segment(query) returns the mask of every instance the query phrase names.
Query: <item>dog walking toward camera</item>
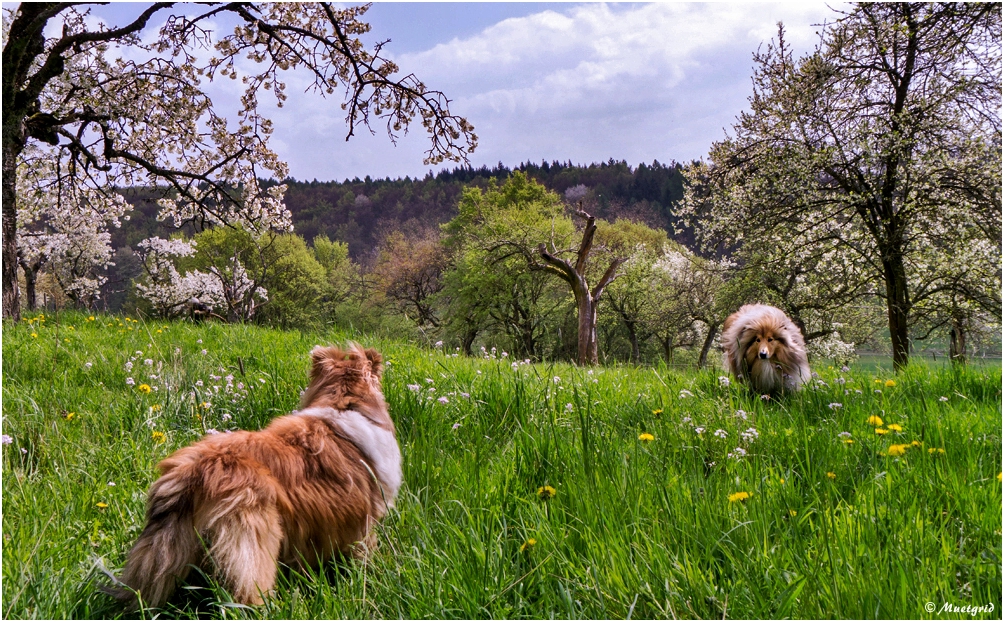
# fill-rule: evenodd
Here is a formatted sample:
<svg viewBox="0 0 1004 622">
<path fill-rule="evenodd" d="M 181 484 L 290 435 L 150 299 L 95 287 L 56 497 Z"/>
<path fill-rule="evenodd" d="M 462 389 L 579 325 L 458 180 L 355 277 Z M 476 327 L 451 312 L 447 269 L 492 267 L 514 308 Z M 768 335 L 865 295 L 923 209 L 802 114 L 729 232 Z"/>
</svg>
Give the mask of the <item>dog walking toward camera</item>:
<svg viewBox="0 0 1004 622">
<path fill-rule="evenodd" d="M 721 340 L 726 368 L 737 378 L 748 383 L 761 394 L 772 394 L 783 391 L 797 391 L 811 377 L 802 332 L 783 311 L 771 306 L 760 304 L 744 305 L 724 322 Z"/>
<path fill-rule="evenodd" d="M 401 454 L 381 388 L 381 355 L 352 343 L 347 350 L 317 346 L 312 351 L 310 382 L 301 399 L 301 410 L 274 420 L 265 430 L 211 435 L 174 453 L 157 465 L 162 475 L 150 488 L 147 505 L 147 524 L 128 557 L 120 581 L 130 589 L 114 588 L 115 595 L 136 605 L 161 607 L 194 564 L 214 572 L 236 602 L 260 605 L 273 589 L 279 564 L 316 567 L 328 558 L 348 556 L 365 559 L 377 544 L 372 528 L 388 512 L 402 483 Z"/>
</svg>

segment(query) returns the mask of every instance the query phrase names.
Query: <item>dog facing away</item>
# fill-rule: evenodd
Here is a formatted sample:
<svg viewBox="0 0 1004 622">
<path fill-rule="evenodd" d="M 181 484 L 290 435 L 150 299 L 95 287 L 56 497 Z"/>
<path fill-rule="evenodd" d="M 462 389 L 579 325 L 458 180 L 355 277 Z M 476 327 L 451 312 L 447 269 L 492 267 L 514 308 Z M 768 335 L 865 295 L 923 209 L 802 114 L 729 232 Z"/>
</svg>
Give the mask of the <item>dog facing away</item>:
<svg viewBox="0 0 1004 622">
<path fill-rule="evenodd" d="M 737 378 L 748 382 L 754 389 L 763 394 L 771 394 L 783 391 L 798 391 L 803 383 L 811 377 L 803 337 L 800 330 L 784 312 L 774 307 L 761 304 L 744 305 L 724 322 L 721 340 L 726 368 Z"/>
<path fill-rule="evenodd" d="M 317 346 L 312 351 L 310 382 L 301 399 L 301 410 L 274 420 L 265 430 L 211 435 L 174 453 L 157 465 L 162 475 L 150 488 L 147 505 L 147 524 L 128 557 L 120 581 L 130 589 L 114 589 L 115 595 L 137 607 L 134 591 L 147 606 L 161 607 L 194 564 L 215 572 L 237 603 L 261 604 L 274 587 L 279 564 L 315 567 L 328 558 L 346 556 L 364 559 L 377 543 L 371 527 L 391 508 L 402 481 L 401 454 L 381 388 L 381 357 L 376 351 L 351 344 L 347 350 Z"/>
</svg>

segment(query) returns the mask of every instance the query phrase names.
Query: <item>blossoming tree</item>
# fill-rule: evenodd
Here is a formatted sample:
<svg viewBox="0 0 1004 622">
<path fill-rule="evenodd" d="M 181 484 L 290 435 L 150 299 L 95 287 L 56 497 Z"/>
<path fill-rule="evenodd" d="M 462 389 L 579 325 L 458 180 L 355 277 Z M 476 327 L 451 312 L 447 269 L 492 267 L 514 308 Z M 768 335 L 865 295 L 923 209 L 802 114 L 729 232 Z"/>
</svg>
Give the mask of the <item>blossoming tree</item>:
<svg viewBox="0 0 1004 622">
<path fill-rule="evenodd" d="M 288 230 L 291 218 L 283 205 L 284 186 L 262 187 L 259 178 L 285 179 L 288 168 L 268 146 L 273 124 L 258 111 L 259 93 L 271 92 L 281 106 L 287 97 L 282 72 L 297 69 L 313 77 L 312 89 L 323 97 L 341 91 L 348 134 L 381 122 L 393 141 L 418 117 L 431 138 L 426 163 L 465 159 L 478 142 L 470 123 L 450 112 L 445 94 L 429 89 L 412 74 L 396 79 L 397 66 L 380 55 L 380 45 L 370 52 L 357 37 L 370 29 L 360 18 L 368 7 L 337 8 L 328 3 L 221 4 L 174 10 L 172 2 L 136 6 L 136 17 L 120 27 L 96 23 L 77 4 L 23 3 L 4 13 L 2 154 L 3 316 L 17 318 L 21 312 L 17 275 L 21 200 L 17 175 L 27 145 L 38 145 L 58 167 L 50 187 L 59 193 L 56 202 L 65 209 L 79 209 L 75 197 L 139 183 L 164 189 L 159 218 L 178 224 L 195 223 L 198 227 L 237 224 L 252 230 Z M 232 122 L 215 109 L 201 82 L 240 78 L 246 87 Z M 225 15 L 239 22 L 231 33 L 219 36 L 209 30 L 211 21 Z M 161 22 L 154 37 L 143 31 L 156 20 Z"/>
<path fill-rule="evenodd" d="M 782 36 L 755 55 L 754 91 L 748 112 L 740 114 L 731 136 L 711 147 L 709 168 L 710 206 L 699 218 L 711 237 L 733 248 L 754 239 L 765 253 L 747 256 L 768 271 L 784 257 L 814 254 L 805 278 L 834 276 L 811 265 L 832 266 L 853 276 L 850 280 L 831 279 L 823 290 L 850 284 L 849 296 L 858 295 L 860 285 L 885 302 L 895 367 L 900 368 L 908 362 L 912 309 L 941 287 L 923 287 L 911 273 L 919 255 L 937 248 L 936 263 L 949 265 L 955 258 L 944 250 L 952 246 L 962 224 L 988 218 L 988 229 L 1000 231 L 1001 86 L 1001 15 L 999 7 L 982 4 L 889 4 L 858 4 L 823 29 L 817 51 L 796 61 Z"/>
</svg>

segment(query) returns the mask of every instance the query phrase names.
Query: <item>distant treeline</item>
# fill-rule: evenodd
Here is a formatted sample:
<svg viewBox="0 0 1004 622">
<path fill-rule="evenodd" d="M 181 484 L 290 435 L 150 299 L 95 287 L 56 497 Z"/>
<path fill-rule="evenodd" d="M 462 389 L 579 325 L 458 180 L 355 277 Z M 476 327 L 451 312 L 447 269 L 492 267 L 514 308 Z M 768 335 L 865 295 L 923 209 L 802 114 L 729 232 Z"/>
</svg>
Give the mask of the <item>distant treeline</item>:
<svg viewBox="0 0 1004 622">
<path fill-rule="evenodd" d="M 485 187 L 489 179 L 505 180 L 517 169 L 570 201 L 582 200 L 592 214 L 609 221 L 624 216 L 673 233 L 673 204 L 683 196 L 681 165 L 676 163 L 664 164 L 657 161 L 632 167 L 625 162 L 612 160 L 586 166 L 563 162 L 522 163 L 513 170 L 501 163 L 493 167 L 458 167 L 420 178 L 384 179 L 358 178 L 337 182 L 287 180 L 286 205 L 293 215 L 294 231 L 308 241 L 321 234 L 348 244 L 353 260 L 365 263 L 370 260 L 374 249 L 388 232 L 441 224 L 455 216 L 462 188 L 469 186 Z M 131 219 L 120 229 L 113 230 L 112 244 L 117 250 L 155 235 L 166 237 L 176 230 L 167 223 L 157 222 L 156 196 L 149 189 L 131 189 L 124 194 L 135 206 Z M 686 244 L 689 240 L 676 238 Z"/>
</svg>

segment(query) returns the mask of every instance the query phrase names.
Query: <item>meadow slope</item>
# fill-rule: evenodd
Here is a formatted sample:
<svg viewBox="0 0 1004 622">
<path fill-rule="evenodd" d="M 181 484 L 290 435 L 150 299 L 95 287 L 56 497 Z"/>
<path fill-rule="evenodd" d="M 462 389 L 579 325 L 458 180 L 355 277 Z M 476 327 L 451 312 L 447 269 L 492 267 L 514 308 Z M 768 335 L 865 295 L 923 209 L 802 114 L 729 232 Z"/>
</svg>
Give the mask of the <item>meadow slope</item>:
<svg viewBox="0 0 1004 622">
<path fill-rule="evenodd" d="M 261 608 L 236 607 L 211 579 L 196 577 L 161 614 L 170 617 L 271 618 L 944 618 L 925 611 L 925 603 L 994 606 L 993 618 L 1001 612 L 1001 368 L 911 367 L 902 373 L 814 366 L 820 380 L 796 397 L 768 401 L 719 380 L 720 371 L 685 372 L 629 367 L 584 369 L 562 364 L 518 364 L 496 351 L 476 360 L 386 340 L 356 337 L 383 352 L 388 363 L 384 386 L 404 455 L 405 482 L 396 508 L 380 528 L 380 547 L 372 563 L 331 565 L 307 577 L 287 571 L 273 600 Z M 120 566 L 143 526 L 145 495 L 159 460 L 211 430 L 254 429 L 295 408 L 306 379 L 309 348 L 318 343 L 344 343 L 349 335 L 285 332 L 250 326 L 148 321 L 67 312 L 3 326 L 3 618 L 117 617 L 122 614 L 95 587 Z"/>
</svg>

